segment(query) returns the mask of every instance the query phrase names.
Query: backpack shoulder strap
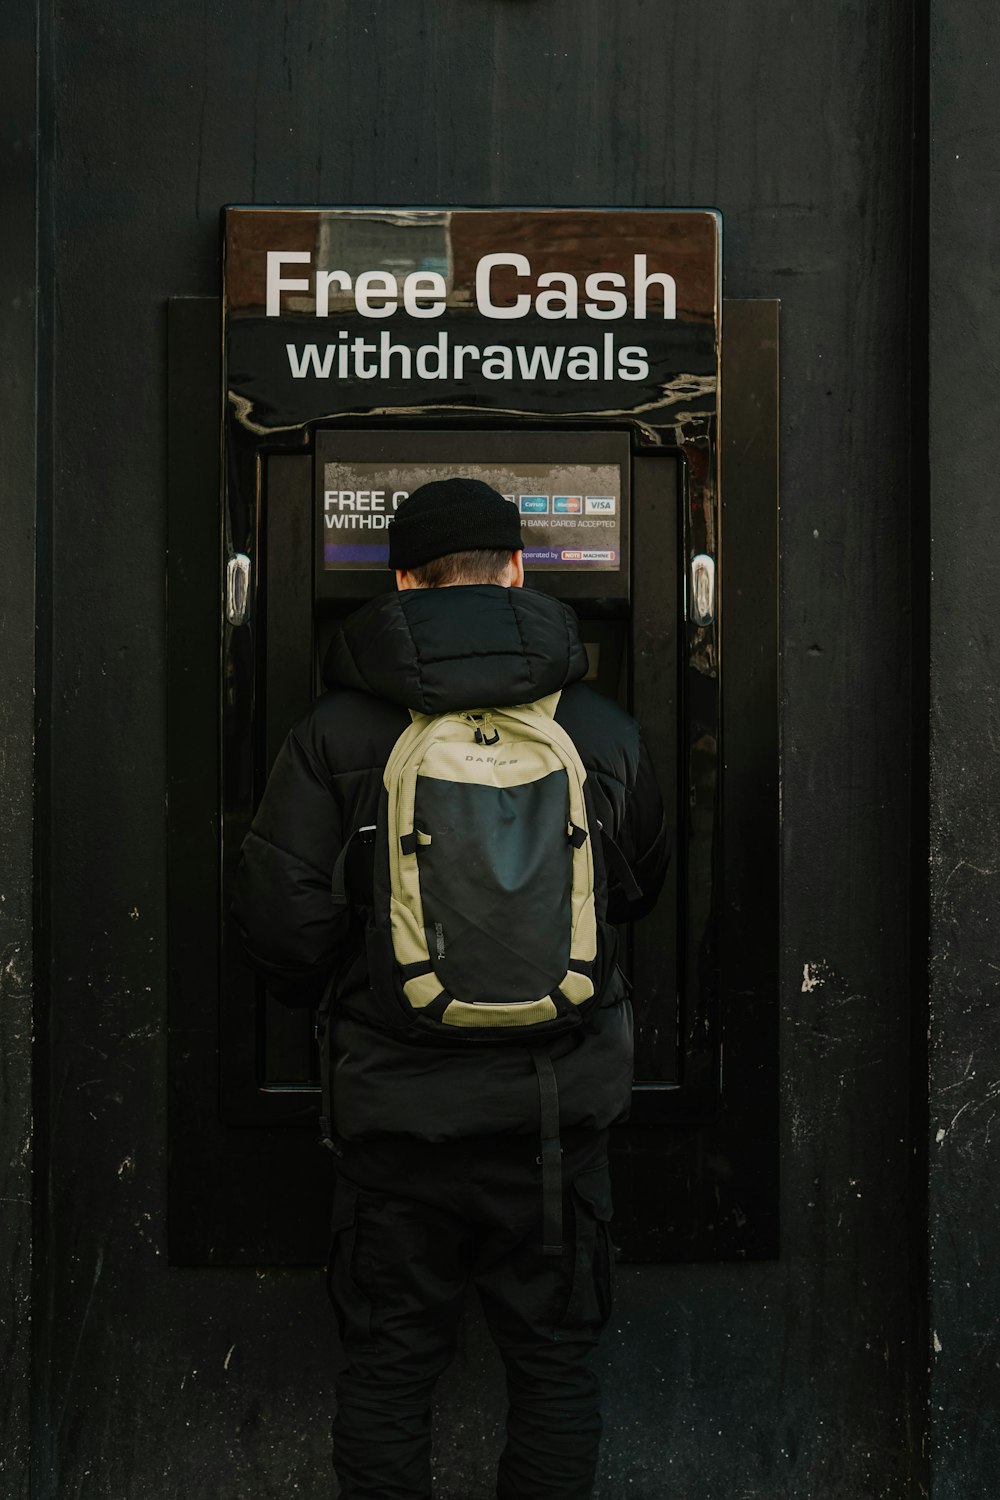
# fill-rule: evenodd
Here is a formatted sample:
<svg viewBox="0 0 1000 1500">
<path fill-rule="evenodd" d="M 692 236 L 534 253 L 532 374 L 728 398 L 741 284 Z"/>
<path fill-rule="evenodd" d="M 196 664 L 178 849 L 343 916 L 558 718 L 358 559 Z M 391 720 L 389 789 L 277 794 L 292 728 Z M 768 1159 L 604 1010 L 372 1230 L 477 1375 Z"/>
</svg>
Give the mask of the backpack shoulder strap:
<svg viewBox="0 0 1000 1500">
<path fill-rule="evenodd" d="M 553 694 L 547 695 L 546 697 L 536 700 L 532 706 L 549 718 L 554 718 L 556 713 L 561 696 L 561 689 Z"/>
<path fill-rule="evenodd" d="M 615 876 L 622 893 L 629 902 L 641 899 L 643 891 L 636 878 L 629 861 L 620 846 L 600 824 L 606 864 Z"/>
<path fill-rule="evenodd" d="M 345 842 L 336 860 L 331 877 L 331 894 L 334 906 L 339 910 L 348 907 L 353 900 L 361 904 L 370 904 L 370 891 L 358 892 L 351 892 L 348 874 L 348 866 L 353 852 L 363 847 L 370 847 L 374 844 L 376 825 L 364 825 L 354 830 Z"/>
</svg>

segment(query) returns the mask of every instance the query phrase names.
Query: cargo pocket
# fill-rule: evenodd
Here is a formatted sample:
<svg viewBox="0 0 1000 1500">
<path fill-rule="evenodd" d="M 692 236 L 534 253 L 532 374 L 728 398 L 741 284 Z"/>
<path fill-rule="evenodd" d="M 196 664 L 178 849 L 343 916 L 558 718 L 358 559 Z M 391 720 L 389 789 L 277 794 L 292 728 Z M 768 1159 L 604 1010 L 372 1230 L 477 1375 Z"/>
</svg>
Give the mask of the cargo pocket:
<svg viewBox="0 0 1000 1500">
<path fill-rule="evenodd" d="M 612 1204 L 609 1168 L 605 1165 L 578 1174 L 571 1184 L 569 1194 L 572 1216 L 572 1238 L 567 1247 L 569 1284 L 562 1316 L 555 1326 L 556 1339 L 573 1339 L 589 1333 L 595 1336 L 608 1320 L 612 1309 L 614 1284 L 614 1249 L 610 1231 Z"/>
<path fill-rule="evenodd" d="M 354 1183 L 340 1176 L 336 1183 L 331 1224 L 331 1243 L 326 1274 L 327 1291 L 333 1306 L 344 1351 L 348 1356 L 371 1351 L 374 1346 L 372 1331 L 372 1308 L 370 1300 L 357 1280 L 356 1255 L 359 1203 L 358 1189 Z"/>
</svg>

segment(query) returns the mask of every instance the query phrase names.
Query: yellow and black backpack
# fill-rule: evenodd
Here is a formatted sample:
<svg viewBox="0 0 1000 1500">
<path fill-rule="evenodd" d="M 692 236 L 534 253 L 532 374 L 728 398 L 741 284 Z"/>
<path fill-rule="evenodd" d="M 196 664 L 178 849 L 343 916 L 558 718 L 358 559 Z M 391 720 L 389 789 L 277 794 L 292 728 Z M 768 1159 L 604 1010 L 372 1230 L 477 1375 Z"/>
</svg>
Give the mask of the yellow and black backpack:
<svg viewBox="0 0 1000 1500">
<path fill-rule="evenodd" d="M 423 1035 L 490 1040 L 549 1034 L 579 1023 L 580 1008 L 593 998 L 597 935 L 594 853 L 585 792 L 586 771 L 572 739 L 554 720 L 558 694 L 527 705 L 414 716 L 389 756 L 374 846 L 374 910 L 368 937 L 373 985 L 388 984 Z"/>
</svg>

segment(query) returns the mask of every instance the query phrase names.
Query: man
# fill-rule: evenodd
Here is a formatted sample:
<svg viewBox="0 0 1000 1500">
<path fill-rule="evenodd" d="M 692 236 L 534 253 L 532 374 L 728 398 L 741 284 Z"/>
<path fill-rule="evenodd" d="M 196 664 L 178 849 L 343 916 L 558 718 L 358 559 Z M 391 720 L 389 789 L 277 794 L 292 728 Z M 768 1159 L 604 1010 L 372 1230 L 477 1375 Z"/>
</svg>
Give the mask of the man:
<svg viewBox="0 0 1000 1500">
<path fill-rule="evenodd" d="M 333 902 L 330 877 L 352 833 L 375 824 L 386 761 L 413 710 L 427 714 L 525 704 L 560 693 L 554 721 L 568 733 L 585 765 L 592 823 L 619 853 L 620 880 L 599 881 L 597 915 L 619 923 L 651 909 L 662 882 L 669 847 L 660 798 L 636 723 L 616 705 L 580 684 L 588 666 L 571 611 L 557 599 L 525 589 L 520 520 L 515 507 L 481 482 L 460 478 L 424 485 L 401 504 L 388 538 L 398 591 L 377 597 L 345 622 L 324 664 L 329 690 L 287 737 L 244 848 L 234 910 L 248 958 L 287 1003 L 313 1004 L 329 991 L 334 1135 L 339 1160 L 328 1281 L 348 1365 L 338 1379 L 333 1458 L 344 1500 L 430 1500 L 430 1407 L 434 1382 L 453 1356 L 465 1285 L 474 1280 L 508 1375 L 509 1415 L 496 1492 L 500 1500 L 582 1500 L 591 1495 L 600 1434 L 599 1389 L 589 1360 L 611 1307 L 612 1249 L 609 1237 L 608 1128 L 628 1110 L 633 1066 L 631 1016 L 610 927 L 601 921 L 592 1001 L 581 1024 L 542 1043 L 557 1090 L 563 1190 L 561 1254 L 545 1253 L 538 1046 L 515 1041 L 420 1045 L 399 1026 L 380 1024 L 385 1002 L 370 985 L 361 912 Z M 366 880 L 356 861 L 349 892 L 361 904 Z M 538 923 L 556 922 L 561 913 L 539 911 Z"/>
</svg>

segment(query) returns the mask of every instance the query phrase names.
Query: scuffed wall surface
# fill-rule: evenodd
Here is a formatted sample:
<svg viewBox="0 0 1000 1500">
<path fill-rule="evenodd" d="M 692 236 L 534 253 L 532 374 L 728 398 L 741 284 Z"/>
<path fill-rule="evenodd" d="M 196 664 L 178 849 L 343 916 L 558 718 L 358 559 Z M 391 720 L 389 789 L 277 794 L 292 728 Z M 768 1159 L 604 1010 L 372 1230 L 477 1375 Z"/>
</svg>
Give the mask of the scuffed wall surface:
<svg viewBox="0 0 1000 1500">
<path fill-rule="evenodd" d="M 7 45 L 0 63 L 0 163 L 7 220 L 0 269 L 0 447 L 3 457 L 0 467 L 0 1371 L 0 1492 L 11 1500 L 27 1500 L 29 1474 L 32 1190 L 33 1178 L 31 1064 L 32 1060 L 33 946 L 32 897 L 34 816 L 32 783 L 34 750 L 34 589 L 36 382 L 35 378 L 36 188 L 35 6 L 14 0 L 4 14 Z"/>
<path fill-rule="evenodd" d="M 1000 1138 L 1000 642 L 1000 544 L 997 502 L 1000 308 L 996 295 L 1000 225 L 996 178 L 1000 133 L 995 105 L 1000 67 L 1000 19 L 989 5 L 963 0 L 957 5 L 931 5 L 930 343 L 931 365 L 931 925 L 930 1112 L 931 1426 L 934 1500 L 962 1500 L 991 1491 L 1000 1457 L 1000 1322 L 998 1308 Z"/>
</svg>

